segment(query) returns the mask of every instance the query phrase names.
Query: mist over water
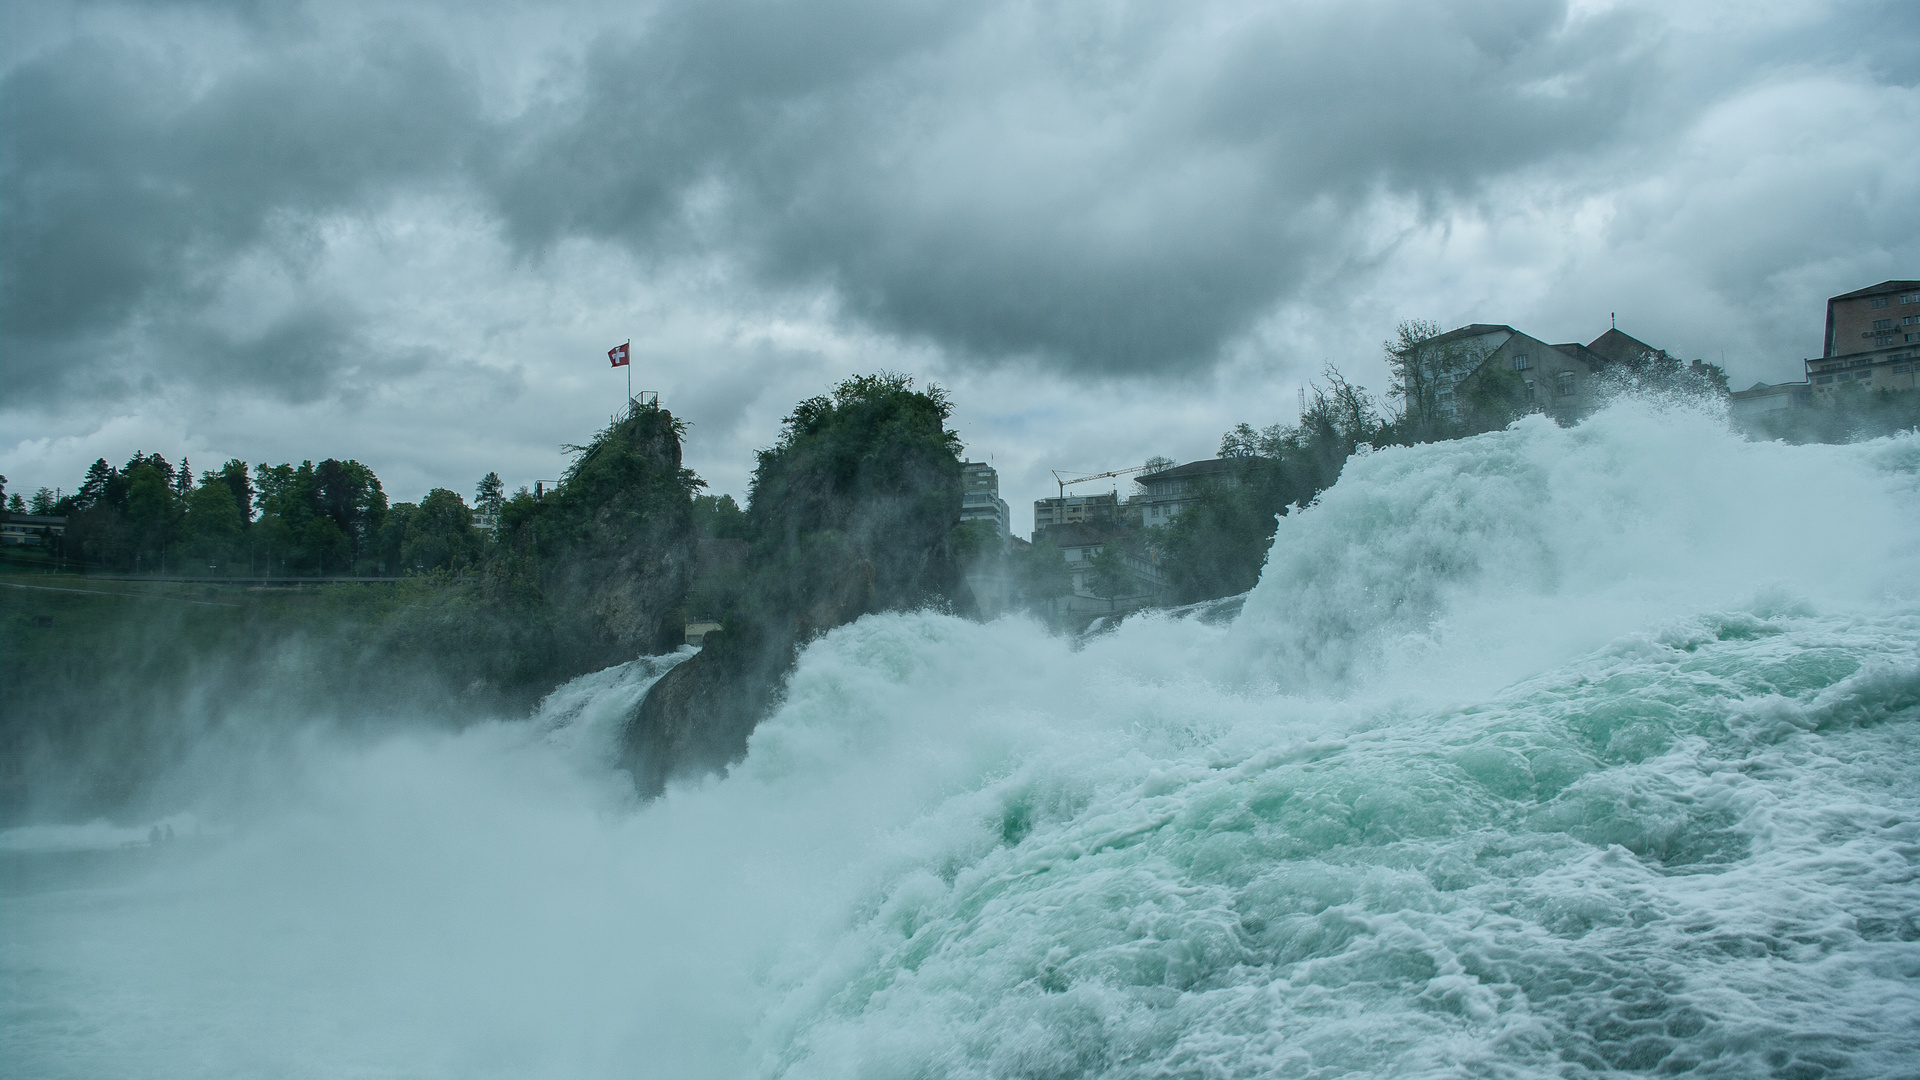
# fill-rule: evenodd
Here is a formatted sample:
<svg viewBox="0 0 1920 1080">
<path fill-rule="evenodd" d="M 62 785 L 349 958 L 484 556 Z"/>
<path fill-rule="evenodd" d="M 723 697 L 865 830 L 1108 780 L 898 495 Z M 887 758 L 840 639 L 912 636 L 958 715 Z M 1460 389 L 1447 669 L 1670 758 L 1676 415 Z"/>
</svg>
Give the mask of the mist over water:
<svg viewBox="0 0 1920 1080">
<path fill-rule="evenodd" d="M 1742 442 L 1711 415 L 1625 402 L 1570 430 L 1536 419 L 1494 435 L 1357 457 L 1315 508 L 1282 519 L 1265 575 L 1231 624 L 1148 616 L 1076 643 L 1016 619 L 981 625 L 930 613 L 867 617 L 814 643 L 729 777 L 682 784 L 645 806 L 611 764 L 618 723 L 674 657 L 651 658 L 576 679 L 525 720 L 370 739 L 313 735 L 275 764 L 275 784 L 212 792 L 156 847 L 99 826 L 0 834 L 16 868 L 0 899 L 0 1030 L 9 1075 L 57 1077 L 1071 1077 L 1596 1076 L 1637 1071 L 1734 1077 L 1913 1076 L 1920 1038 L 1920 439 L 1803 447 Z"/>
</svg>

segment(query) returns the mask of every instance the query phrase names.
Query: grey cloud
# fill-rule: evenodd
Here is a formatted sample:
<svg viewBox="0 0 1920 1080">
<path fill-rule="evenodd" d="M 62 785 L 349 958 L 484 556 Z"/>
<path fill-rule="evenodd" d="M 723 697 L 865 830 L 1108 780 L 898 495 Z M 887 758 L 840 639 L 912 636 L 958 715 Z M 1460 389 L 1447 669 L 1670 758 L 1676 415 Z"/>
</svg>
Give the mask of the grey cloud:
<svg viewBox="0 0 1920 1080">
<path fill-rule="evenodd" d="M 1073 368 L 1142 372 L 1201 364 L 1349 237 L 1350 217 L 1381 190 L 1437 199 L 1559 155 L 1597 151 L 1621 136 L 1650 63 L 1621 19 L 1567 31 L 1561 4 L 1515 0 L 1439 11 L 1420 4 L 1235 12 L 1232 32 L 1197 33 L 1211 17 L 1110 24 L 1104 14 L 1043 7 L 1027 26 L 1011 7 L 927 16 L 884 3 L 785 5 L 708 3 L 677 11 L 645 39 L 595 49 L 584 94 L 522 123 L 524 133 L 490 179 L 515 236 L 534 245 L 571 232 L 623 236 L 640 246 L 720 242 L 773 282 L 832 285 L 852 314 L 885 330 L 984 357 L 1031 356 Z M 998 67 L 1004 84 L 979 77 Z"/>
<path fill-rule="evenodd" d="M 154 366 L 212 382 L 234 369 L 289 373 L 265 380 L 296 396 L 310 392 L 306 376 L 275 365 L 270 352 L 223 362 L 237 345 L 211 349 L 195 315 L 210 304 L 237 258 L 263 243 L 282 261 L 298 262 L 299 247 L 285 242 L 322 215 L 366 209 L 408 183 L 440 184 L 455 171 L 474 132 L 477 109 L 472 89 L 439 52 L 413 45 L 375 42 L 346 51 L 271 50 L 227 68 L 202 87 L 206 74 L 158 50 L 116 40 L 85 39 L 42 52 L 8 72 L 0 86 L 0 247 L 0 341 L 14 392 L 27 396 L 57 393 L 76 384 L 100 386 L 125 359 L 103 346 L 131 330 Z M 314 349 L 340 354 L 349 312 L 297 318 L 336 335 Z"/>
<path fill-rule="evenodd" d="M 574 237 L 622 243 L 646 261 L 718 254 L 767 288 L 830 289 L 855 322 L 968 359 L 1036 361 L 1074 372 L 1181 372 L 1203 367 L 1267 311 L 1360 253 L 1356 237 L 1382 194 L 1440 213 L 1505 178 L 1533 173 L 1604 187 L 1606 169 L 1638 167 L 1755 64 L 1751 57 L 1672 56 L 1658 24 L 1626 13 L 1570 21 L 1560 0 L 1182 6 L 900 2 L 896 0 L 670 0 L 627 25 L 611 21 L 514 116 L 487 113 L 472 53 L 522 47 L 486 38 L 478 8 L 450 8 L 441 25 L 322 19 L 292 4 L 187 5 L 195 18 L 232 19 L 241 54 L 220 57 L 99 32 L 33 51 L 0 78 L 0 345 L 13 398 L 132 391 L 106 378 L 114 344 L 135 340 L 155 378 L 251 387 L 298 400 L 337 391 L 319 371 L 353 383 L 425 361 L 386 353 L 346 299 L 313 295 L 282 320 L 302 338 L 220 330 L 211 312 L 241 260 L 264 251 L 299 274 L 303 231 L 332 214 L 373 214 L 405 191 L 477 197 L 520 256 L 539 255 Z M 1881 31 L 1857 62 L 1895 81 L 1913 79 L 1911 4 L 1866 0 L 1801 35 L 1804 54 L 1827 63 L 1863 17 Z M 1796 42 L 1767 41 L 1761 58 L 1792 57 Z M 294 348 L 307 351 L 297 372 L 273 362 Z"/>
</svg>

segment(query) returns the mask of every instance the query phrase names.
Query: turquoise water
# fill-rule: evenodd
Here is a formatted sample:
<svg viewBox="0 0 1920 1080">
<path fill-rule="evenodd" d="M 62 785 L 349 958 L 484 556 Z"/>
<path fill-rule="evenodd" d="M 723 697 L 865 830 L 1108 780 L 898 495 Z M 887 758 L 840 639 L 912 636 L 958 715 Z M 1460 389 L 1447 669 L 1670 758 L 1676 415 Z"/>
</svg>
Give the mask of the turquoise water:
<svg viewBox="0 0 1920 1080">
<path fill-rule="evenodd" d="M 617 720 L 672 657 L 608 670 L 564 687 L 530 720 L 364 741 L 317 730 L 280 759 L 235 767 L 258 781 L 208 795 L 173 846 L 131 847 L 105 827 L 0 835 L 18 861 L 91 846 L 88 869 L 41 873 L 0 897 L 0 1032 L 13 1076 L 1261 1077 L 1920 1076 L 1920 442 L 1801 448 L 1740 443 L 1711 416 L 1625 404 L 1574 430 L 1536 422 L 1475 440 L 1363 456 L 1314 509 L 1284 519 L 1264 578 L 1231 624 L 1151 617 L 1077 643 L 1013 619 L 983 626 L 930 614 L 868 617 L 815 643 L 734 773 L 638 807 L 608 763 Z"/>
</svg>

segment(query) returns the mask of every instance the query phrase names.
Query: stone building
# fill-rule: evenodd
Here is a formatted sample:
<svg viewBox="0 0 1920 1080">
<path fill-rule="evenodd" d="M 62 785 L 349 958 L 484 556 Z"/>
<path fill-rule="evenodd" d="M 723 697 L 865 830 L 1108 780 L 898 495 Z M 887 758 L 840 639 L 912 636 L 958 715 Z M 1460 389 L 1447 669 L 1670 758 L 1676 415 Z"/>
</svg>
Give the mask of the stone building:
<svg viewBox="0 0 1920 1080">
<path fill-rule="evenodd" d="M 1523 406 L 1567 421 L 1585 414 L 1598 403 L 1595 376 L 1611 359 L 1580 343 L 1551 344 L 1503 324 L 1472 324 L 1422 342 L 1416 354 L 1428 388 L 1428 399 L 1439 416 L 1452 421 L 1463 414 L 1465 396 L 1473 390 L 1469 378 L 1487 379 L 1493 372 L 1510 373 L 1518 380 Z M 1625 347 L 1622 341 L 1609 342 L 1605 334 L 1593 344 Z M 1634 340 L 1621 333 L 1619 339 Z"/>
<path fill-rule="evenodd" d="M 1490 389 L 1486 384 L 1497 376 L 1515 390 L 1523 410 L 1544 413 L 1565 423 L 1582 417 L 1600 405 L 1599 375 L 1611 368 L 1645 369 L 1655 361 L 1675 362 L 1669 354 L 1613 327 L 1589 343 L 1548 343 L 1503 324 L 1471 324 L 1421 342 L 1415 353 L 1422 387 L 1406 386 L 1408 401 L 1423 401 L 1447 421 L 1461 418 L 1475 392 Z"/>
</svg>

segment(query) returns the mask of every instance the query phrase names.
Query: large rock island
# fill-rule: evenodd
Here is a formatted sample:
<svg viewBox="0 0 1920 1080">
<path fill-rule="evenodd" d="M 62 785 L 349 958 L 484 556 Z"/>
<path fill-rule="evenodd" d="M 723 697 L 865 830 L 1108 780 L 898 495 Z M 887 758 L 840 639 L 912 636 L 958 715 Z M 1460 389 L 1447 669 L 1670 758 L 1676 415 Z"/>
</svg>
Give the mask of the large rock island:
<svg viewBox="0 0 1920 1080">
<path fill-rule="evenodd" d="M 626 725 L 622 758 L 643 798 L 658 795 L 672 776 L 721 770 L 744 755 L 751 730 L 773 709 L 800 648 L 816 636 L 868 613 L 936 605 L 969 614 L 973 605 L 950 541 L 961 503 L 960 441 L 944 425 L 951 408 L 938 387 L 916 392 L 907 376 L 885 374 L 847 379 L 831 395 L 807 399 L 794 409 L 776 446 L 760 452 L 746 515 L 747 564 L 721 581 L 696 585 L 696 593 L 724 607 L 721 630 L 708 633 L 703 650 L 654 684 Z"/>
</svg>

